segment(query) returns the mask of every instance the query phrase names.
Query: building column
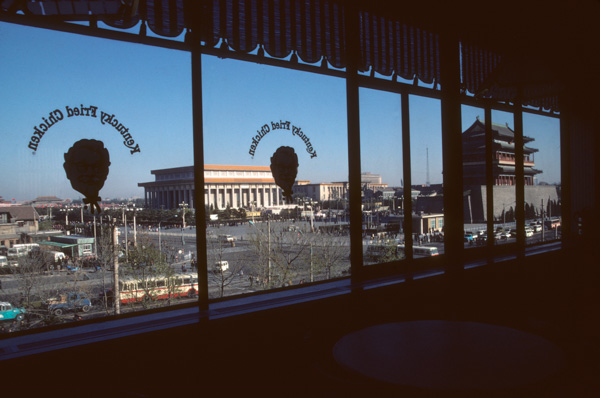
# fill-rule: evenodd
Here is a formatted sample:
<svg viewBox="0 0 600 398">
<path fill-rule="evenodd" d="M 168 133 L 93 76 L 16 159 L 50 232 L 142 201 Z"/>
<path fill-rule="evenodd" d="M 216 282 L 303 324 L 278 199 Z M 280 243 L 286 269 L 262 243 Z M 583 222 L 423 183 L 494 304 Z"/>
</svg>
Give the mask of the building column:
<svg viewBox="0 0 600 398">
<path fill-rule="evenodd" d="M 206 203 L 210 210 L 210 205 L 212 204 L 211 195 L 211 184 L 207 185 L 207 196 Z"/>
</svg>

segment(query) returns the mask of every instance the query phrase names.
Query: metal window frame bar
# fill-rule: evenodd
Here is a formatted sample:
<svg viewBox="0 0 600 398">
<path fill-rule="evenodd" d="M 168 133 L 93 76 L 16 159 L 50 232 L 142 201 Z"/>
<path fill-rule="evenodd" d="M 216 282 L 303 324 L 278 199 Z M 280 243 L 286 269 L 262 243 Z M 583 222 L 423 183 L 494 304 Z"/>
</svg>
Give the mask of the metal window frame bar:
<svg viewBox="0 0 600 398">
<path fill-rule="evenodd" d="M 0 21 L 34 27 L 118 41 L 189 52 L 191 56 L 194 119 L 193 123 L 194 147 L 194 163 L 203 165 L 202 99 L 201 95 L 202 79 L 201 56 L 207 55 L 233 59 L 346 79 L 348 116 L 348 158 L 350 187 L 360 187 L 360 162 L 353 162 L 352 159 L 360 159 L 360 141 L 358 89 L 362 87 L 397 93 L 402 96 L 403 169 L 405 185 L 409 187 L 409 195 L 405 195 L 405 212 L 412 209 L 410 190 L 410 130 L 408 120 L 408 94 L 440 99 L 444 108 L 448 100 L 443 94 L 444 86 L 438 89 L 362 75 L 358 71 L 358 46 L 348 46 L 348 67 L 344 71 L 310 64 L 294 63 L 284 60 L 204 46 L 199 41 L 194 45 L 194 40 L 178 41 L 76 24 L 45 18 L 38 18 L 30 16 L 1 14 Z M 561 119 L 561 153 L 563 162 L 561 166 L 562 184 L 568 184 L 567 165 L 568 156 L 566 152 L 568 140 L 566 124 L 560 114 L 525 108 L 517 104 L 509 104 L 487 99 L 481 99 L 461 94 L 454 85 L 448 92 L 454 92 L 458 99 L 452 99 L 453 106 L 458 104 L 458 110 L 449 111 L 460 121 L 460 105 L 483 106 L 486 113 L 486 149 L 487 213 L 492 215 L 488 220 L 488 231 L 493 231 L 493 178 L 491 142 L 491 126 L 487 124 L 491 119 L 491 109 L 513 112 L 517 111 Z M 360 189 L 350 189 L 351 276 L 353 281 L 363 281 L 365 274 L 362 259 L 362 219 Z M 455 198 L 445 204 L 445 215 L 452 214 L 456 221 L 445 219 L 445 231 L 456 231 L 460 220 L 460 229 L 464 228 L 458 213 L 462 214 L 462 198 L 460 205 Z M 358 43 L 358 11 L 355 6 L 348 6 L 346 10 L 347 31 L 346 43 Z M 454 140 L 458 142 L 449 146 L 444 145 L 444 159 L 445 166 L 462 165 L 462 140 Z M 209 301 L 207 276 L 203 275 L 199 281 L 202 285 L 199 303 L 201 309 L 205 309 Z M 204 224 L 204 199 L 203 190 L 196 190 L 195 201 L 200 211 L 199 223 Z M 442 126 L 442 138 L 444 144 L 453 142 L 452 138 L 460 138 L 461 129 L 454 137 L 452 128 Z M 460 258 L 464 247 L 446 239 L 445 246 L 450 253 L 456 249 L 455 257 Z M 462 182 L 462 166 L 458 177 L 444 178 L 444 184 Z M 204 182 L 203 173 L 195 173 L 195 184 L 202 187 Z M 198 248 L 206 252 L 206 236 L 197 239 Z M 460 64 L 455 77 L 450 71 L 451 81 L 460 81 Z M 458 47 L 459 39 L 455 38 L 450 40 L 451 47 Z M 405 220 L 406 227 L 412 228 L 411 214 Z M 488 248 L 493 249 L 493 233 L 488 241 Z M 446 64 L 441 66 L 442 72 L 448 73 Z M 412 245 L 412 233 L 408 238 L 407 245 Z M 458 157 L 453 152 L 460 148 Z M 453 168 L 444 167 L 447 172 Z M 518 251 L 522 252 L 524 247 L 519 247 Z M 487 250 L 491 257 L 493 250 Z M 462 244 L 461 233 L 458 238 Z M 451 239 L 453 234 L 446 233 Z"/>
</svg>

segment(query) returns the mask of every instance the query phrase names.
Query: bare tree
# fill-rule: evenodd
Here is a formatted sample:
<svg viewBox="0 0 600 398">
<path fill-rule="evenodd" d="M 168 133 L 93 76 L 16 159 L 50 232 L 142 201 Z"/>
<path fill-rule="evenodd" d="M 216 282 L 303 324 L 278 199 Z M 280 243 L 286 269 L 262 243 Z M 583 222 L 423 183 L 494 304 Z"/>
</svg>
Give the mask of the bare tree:
<svg viewBox="0 0 600 398">
<path fill-rule="evenodd" d="M 259 268 L 262 274 L 266 276 L 266 281 L 265 288 L 269 288 L 283 286 L 287 284 L 300 273 L 303 268 L 308 264 L 311 242 L 308 234 L 300 229 L 290 228 L 289 223 L 271 223 L 267 222 L 257 226 L 249 236 L 249 241 L 259 261 Z"/>
<path fill-rule="evenodd" d="M 310 260 L 311 272 L 311 276 L 315 273 L 324 272 L 326 279 L 330 279 L 335 272 L 339 267 L 341 273 L 345 266 L 346 271 L 350 265 L 349 255 L 350 257 L 350 249 L 349 240 L 347 237 L 323 235 L 312 235 L 310 240 L 311 248 L 311 256 Z"/>
<path fill-rule="evenodd" d="M 109 293 L 114 290 L 112 274 L 113 271 L 114 251 L 111 232 L 108 228 L 103 230 L 97 240 L 96 247 L 96 260 L 94 264 L 97 268 L 97 272 L 101 272 L 101 302 L 107 315 L 112 312 L 112 306 L 113 304 L 109 298 Z"/>
<path fill-rule="evenodd" d="M 152 243 L 150 237 L 142 235 L 138 240 L 138 246 L 129 251 L 128 262 L 120 265 L 119 270 L 124 277 L 128 277 L 135 282 L 138 290 L 141 289 L 143 292 L 135 302 L 140 304 L 144 308 L 148 308 L 157 297 L 157 288 L 162 288 L 169 289 L 169 300 L 172 296 L 172 291 L 168 285 L 162 286 L 163 281 L 173 276 L 175 272 L 171 266 L 167 261 L 167 257 L 160 252 Z"/>
<path fill-rule="evenodd" d="M 32 302 L 39 300 L 40 296 L 43 291 L 45 267 L 46 265 L 44 256 L 38 252 L 33 252 L 18 258 L 18 265 L 12 266 L 12 271 L 16 276 L 18 281 L 19 289 L 21 296 L 22 305 L 28 308 L 32 308 Z"/>
<path fill-rule="evenodd" d="M 235 261 L 228 256 L 226 261 L 225 253 L 227 247 L 231 247 L 231 243 L 218 239 L 207 237 L 207 241 L 208 249 L 207 253 L 208 271 L 208 278 L 209 284 L 215 286 L 218 292 L 216 297 L 224 297 L 226 287 L 232 284 L 239 275 L 243 274 L 245 267 L 245 262 Z"/>
</svg>

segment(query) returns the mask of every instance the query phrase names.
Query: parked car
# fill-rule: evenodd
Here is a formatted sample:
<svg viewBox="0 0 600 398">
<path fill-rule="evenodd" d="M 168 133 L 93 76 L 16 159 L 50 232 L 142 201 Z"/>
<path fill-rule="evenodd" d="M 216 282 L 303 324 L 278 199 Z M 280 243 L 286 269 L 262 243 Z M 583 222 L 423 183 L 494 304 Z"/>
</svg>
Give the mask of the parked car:
<svg viewBox="0 0 600 398">
<path fill-rule="evenodd" d="M 0 302 L 0 321 L 4 321 L 15 320 L 20 321 L 24 319 L 26 311 L 24 308 L 20 308 L 14 307 L 10 303 L 6 302 Z"/>
<path fill-rule="evenodd" d="M 87 312 L 91 310 L 92 306 L 91 301 L 86 293 L 81 293 L 71 292 L 73 293 L 63 294 L 55 298 L 52 298 L 47 301 L 48 307 L 48 311 L 56 315 L 61 315 L 65 312 L 70 311 L 80 311 Z"/>
<path fill-rule="evenodd" d="M 534 235 L 534 231 L 533 229 L 529 227 L 525 227 L 525 236 L 528 237 L 532 237 Z"/>
</svg>

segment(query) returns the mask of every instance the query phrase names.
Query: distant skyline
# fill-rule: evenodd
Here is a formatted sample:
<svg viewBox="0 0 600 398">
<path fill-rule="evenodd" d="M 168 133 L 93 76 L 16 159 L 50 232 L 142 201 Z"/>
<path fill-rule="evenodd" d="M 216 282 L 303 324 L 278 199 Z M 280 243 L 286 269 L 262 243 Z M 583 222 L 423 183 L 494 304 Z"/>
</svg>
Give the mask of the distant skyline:
<svg viewBox="0 0 600 398">
<path fill-rule="evenodd" d="M 0 52 L 4 55 L 0 67 L 0 85 L 3 89 L 0 122 L 4 151 L 0 165 L 3 171 L 0 194 L 6 200 L 27 201 L 42 195 L 77 200 L 82 196 L 70 186 L 62 166 L 64 153 L 79 139 L 90 138 L 102 140 L 112 156 L 109 175 L 100 195 L 104 198 L 143 197 L 143 189 L 136 184 L 154 180 L 150 170 L 193 165 L 191 80 L 190 57 L 187 52 L 119 42 L 4 23 L 0 23 Z M 294 146 L 300 164 L 297 179 L 319 182 L 348 181 L 346 94 L 344 79 L 203 55 L 203 116 L 205 164 L 267 166 L 275 149 L 281 145 Z M 400 187 L 402 178 L 400 95 L 360 88 L 361 170 L 381 175 L 384 183 Z M 410 96 L 412 185 L 426 183 L 426 150 L 428 150 L 430 184 L 442 183 L 441 117 L 439 100 Z M 534 138 L 536 168 L 543 170 L 537 180 L 551 183 L 560 182 L 559 123 L 557 119 L 524 114 L 524 134 Z M 463 106 L 463 131 L 473 123 L 478 114 L 483 121 L 483 110 Z M 512 115 L 494 111 L 492 121 L 513 126 Z M 253 139 L 265 124 L 271 127 L 256 146 Z M 273 129 L 272 123 L 289 122 L 289 129 Z M 62 119 L 52 122 L 56 111 L 60 112 Z M 91 116 L 90 107 L 96 107 L 96 116 Z M 109 124 L 116 119 L 123 128 Z M 127 138 L 136 142 L 128 147 Z"/>
</svg>

